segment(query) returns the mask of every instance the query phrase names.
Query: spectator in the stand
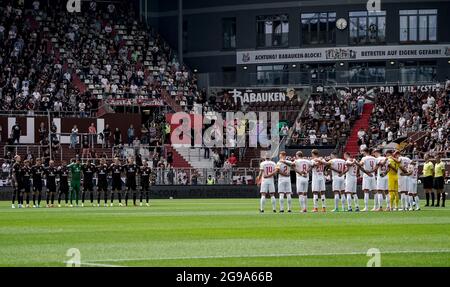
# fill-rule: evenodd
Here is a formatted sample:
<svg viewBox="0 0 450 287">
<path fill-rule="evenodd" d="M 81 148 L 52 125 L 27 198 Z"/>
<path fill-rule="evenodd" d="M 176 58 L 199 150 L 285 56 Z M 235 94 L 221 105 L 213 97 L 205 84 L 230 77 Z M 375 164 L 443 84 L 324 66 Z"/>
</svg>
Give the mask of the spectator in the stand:
<svg viewBox="0 0 450 287">
<path fill-rule="evenodd" d="M 357 108 L 358 116 L 361 116 L 362 115 L 365 101 L 365 97 L 362 94 L 357 97 Z"/>
<path fill-rule="evenodd" d="M 213 160 L 214 168 L 219 168 L 221 167 L 221 163 L 219 154 L 218 154 L 217 150 L 213 150 L 212 156 Z"/>
<path fill-rule="evenodd" d="M 209 159 L 210 157 L 210 148 L 206 146 L 202 147 L 204 148 L 204 159 Z"/>
<path fill-rule="evenodd" d="M 191 178 L 191 185 L 195 185 L 194 186 L 198 184 L 198 179 L 199 175 L 195 169 L 192 173 Z"/>
<path fill-rule="evenodd" d="M 70 142 L 70 148 L 75 150 L 78 139 L 78 130 L 77 125 L 74 125 L 71 131 Z"/>
<path fill-rule="evenodd" d="M 38 130 L 39 136 L 39 140 L 40 142 L 45 138 L 48 136 L 46 127 L 45 126 L 44 122 L 42 122 L 41 121 L 40 126 Z"/>
<path fill-rule="evenodd" d="M 172 167 L 173 165 L 173 154 L 170 150 L 167 154 L 167 162 L 169 167 Z"/>
<path fill-rule="evenodd" d="M 121 132 L 119 128 L 116 128 L 114 132 L 113 139 L 114 137 L 114 146 L 119 146 L 121 144 L 122 140 L 122 136 Z"/>
<path fill-rule="evenodd" d="M 358 138 L 361 139 L 365 137 L 366 133 L 363 128 L 360 128 L 357 133 Z"/>
<path fill-rule="evenodd" d="M 86 104 L 82 101 L 78 104 L 78 108 L 80 113 L 80 117 L 83 118 L 86 116 L 86 110 L 85 112 L 86 106 Z"/>
<path fill-rule="evenodd" d="M 109 124 L 106 124 L 104 129 L 103 130 L 103 147 L 109 148 L 110 142 L 109 142 L 111 134 L 111 130 L 109 126 Z"/>
<path fill-rule="evenodd" d="M 9 176 L 11 168 L 11 165 L 9 160 L 7 160 L 3 162 L 2 167 L 2 180 L 6 180 Z"/>
<path fill-rule="evenodd" d="M 309 137 L 310 145 L 315 145 L 316 143 L 317 138 L 316 134 L 314 130 L 311 130 L 309 134 Z"/>
<path fill-rule="evenodd" d="M 174 181 L 175 175 L 173 170 L 170 166 L 169 169 L 167 173 L 168 184 L 171 185 L 175 184 L 174 183 Z"/>
<path fill-rule="evenodd" d="M 94 148 L 97 143 L 97 131 L 94 123 L 91 123 L 91 124 L 88 129 L 89 137 L 89 143 L 91 148 Z"/>
<path fill-rule="evenodd" d="M 149 131 L 145 124 L 142 124 L 141 129 L 141 140 L 142 144 L 148 144 L 149 140 L 148 139 L 149 135 Z"/>
<path fill-rule="evenodd" d="M 82 138 L 82 158 L 88 158 L 89 156 L 90 148 L 89 141 L 89 137 L 85 135 Z"/>
<path fill-rule="evenodd" d="M 2 125 L 0 125 L 0 144 L 2 141 L 2 132 L 3 130 Z"/>
<path fill-rule="evenodd" d="M 237 165 L 236 164 L 238 163 L 238 160 L 234 153 L 231 153 L 231 155 L 228 159 L 229 164 L 233 167 Z"/>
<path fill-rule="evenodd" d="M 129 127 L 127 132 L 128 146 L 132 146 L 130 145 L 132 144 L 135 137 L 135 131 L 133 125 L 129 125 L 131 126 Z"/>
<path fill-rule="evenodd" d="M 208 175 L 207 181 L 206 184 L 209 185 L 215 185 L 216 183 L 216 181 L 214 177 L 211 176 L 213 175 Z"/>
<path fill-rule="evenodd" d="M 16 122 L 14 126 L 13 124 L 12 131 L 12 136 L 13 144 L 15 143 L 20 144 L 21 128 L 17 121 Z"/>
</svg>

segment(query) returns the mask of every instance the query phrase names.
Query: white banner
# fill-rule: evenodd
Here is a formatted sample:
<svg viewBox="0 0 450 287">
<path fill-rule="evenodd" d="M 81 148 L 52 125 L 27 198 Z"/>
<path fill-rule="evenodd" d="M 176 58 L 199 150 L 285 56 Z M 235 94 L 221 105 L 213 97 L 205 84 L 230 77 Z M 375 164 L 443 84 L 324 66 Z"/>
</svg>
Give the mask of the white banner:
<svg viewBox="0 0 450 287">
<path fill-rule="evenodd" d="M 386 46 L 364 46 L 342 47 L 285 49 L 277 50 L 264 50 L 242 51 L 237 51 L 237 64 L 258 64 L 304 62 L 314 62 L 354 60 L 387 60 L 392 59 L 396 60 L 401 59 L 418 58 L 422 59 L 427 58 L 450 58 L 450 44 L 442 44 L 438 45 L 408 45 Z"/>
</svg>

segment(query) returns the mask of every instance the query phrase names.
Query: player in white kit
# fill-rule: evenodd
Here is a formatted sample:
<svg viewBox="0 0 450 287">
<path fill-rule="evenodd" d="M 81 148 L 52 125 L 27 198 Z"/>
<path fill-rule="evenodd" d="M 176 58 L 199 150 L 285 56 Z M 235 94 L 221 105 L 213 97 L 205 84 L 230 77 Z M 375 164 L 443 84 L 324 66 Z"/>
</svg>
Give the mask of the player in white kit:
<svg viewBox="0 0 450 287">
<path fill-rule="evenodd" d="M 417 187 L 418 175 L 419 171 L 417 162 L 412 160 L 408 167 L 409 181 L 408 197 L 409 201 L 409 209 L 410 211 L 414 210 L 414 206 L 415 204 L 415 209 L 416 211 L 420 210 L 419 197 L 417 191 Z"/>
<path fill-rule="evenodd" d="M 276 212 L 276 204 L 275 191 L 274 176 L 277 174 L 275 162 L 271 161 L 268 154 L 265 159 L 260 165 L 260 172 L 257 178 L 257 183 L 260 184 L 260 191 L 261 195 L 260 204 L 260 212 L 263 213 L 264 211 L 265 203 L 267 194 L 269 194 L 271 198 L 272 208 L 273 212 Z"/>
<path fill-rule="evenodd" d="M 327 163 L 324 159 L 319 156 L 319 150 L 315 149 L 311 151 L 312 158 L 311 162 L 312 168 L 312 183 L 313 203 L 314 207 L 312 212 L 318 212 L 318 198 L 320 193 L 322 204 L 322 212 L 326 212 L 325 182 L 324 170 L 327 165 Z"/>
<path fill-rule="evenodd" d="M 401 206 L 401 210 L 407 211 L 408 209 L 408 193 L 410 178 L 409 176 L 401 171 L 399 172 L 398 181 L 398 189 L 400 194 Z M 411 161 L 412 160 L 405 156 L 401 156 L 399 157 L 400 165 L 401 167 L 406 170 L 411 162 Z"/>
<path fill-rule="evenodd" d="M 357 176 L 358 168 L 357 161 L 347 152 L 344 153 L 344 158 L 346 161 L 346 168 L 344 172 L 346 176 L 345 183 L 345 192 L 347 199 L 348 211 L 352 213 L 352 195 L 355 202 L 355 212 L 359 212 L 359 206 L 357 192 Z"/>
<path fill-rule="evenodd" d="M 374 206 L 374 211 L 382 211 L 383 201 L 383 193 L 386 197 L 386 206 L 388 210 L 390 207 L 390 203 L 388 189 L 388 179 L 387 175 L 389 162 L 388 162 L 387 158 L 382 156 L 381 150 L 374 150 L 374 154 L 376 158 L 377 170 L 377 184 L 376 188 L 378 197 L 378 202 L 379 206 Z"/>
<path fill-rule="evenodd" d="M 291 213 L 292 203 L 292 196 L 291 198 L 292 193 L 290 173 L 291 171 L 292 162 L 286 160 L 286 152 L 282 150 L 279 154 L 279 160 L 276 166 L 276 168 L 278 175 L 278 189 L 279 197 L 280 213 L 284 213 L 284 197 L 286 196 L 287 200 L 288 212 Z"/>
<path fill-rule="evenodd" d="M 336 152 L 331 153 L 331 158 L 328 162 L 328 166 L 332 173 L 332 189 L 334 193 L 334 208 L 333 212 L 339 212 L 338 204 L 339 206 L 339 195 L 341 198 L 342 210 L 345 211 L 346 196 L 345 195 L 345 176 L 343 175 L 345 168 L 346 163 L 345 160 L 338 158 Z"/>
<path fill-rule="evenodd" d="M 378 203 L 378 197 L 376 193 L 376 179 L 374 175 L 377 168 L 376 163 L 376 159 L 371 154 L 371 149 L 366 148 L 362 151 L 364 155 L 359 164 L 360 168 L 363 172 L 362 189 L 364 193 L 364 209 L 361 211 L 365 212 L 368 211 L 369 199 L 370 192 L 374 192 L 374 206 L 378 206 L 377 201 Z"/>
<path fill-rule="evenodd" d="M 297 193 L 299 197 L 300 208 L 301 212 L 306 213 L 307 211 L 307 196 L 309 177 L 309 173 L 311 169 L 311 161 L 303 158 L 303 153 L 299 150 L 296 154 L 296 158 L 293 163 L 293 167 L 296 173 L 296 185 Z"/>
</svg>

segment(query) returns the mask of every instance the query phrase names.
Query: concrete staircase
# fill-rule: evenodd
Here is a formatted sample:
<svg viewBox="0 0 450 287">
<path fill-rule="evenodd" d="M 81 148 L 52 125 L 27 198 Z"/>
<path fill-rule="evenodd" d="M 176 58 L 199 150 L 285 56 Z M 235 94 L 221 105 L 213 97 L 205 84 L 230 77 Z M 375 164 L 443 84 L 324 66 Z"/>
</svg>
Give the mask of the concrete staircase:
<svg viewBox="0 0 450 287">
<path fill-rule="evenodd" d="M 358 132 L 361 128 L 365 130 L 367 130 L 369 126 L 369 123 L 371 115 L 373 111 L 374 105 L 373 103 L 366 103 L 364 106 L 363 111 L 361 117 L 357 120 L 356 121 L 353 126 L 345 148 L 345 151 L 351 153 L 349 154 L 355 155 L 359 153 L 358 138 Z"/>
<path fill-rule="evenodd" d="M 182 156 L 180 154 L 175 148 L 168 144 L 166 146 L 165 144 L 166 153 L 172 152 L 173 156 L 173 167 L 178 168 L 192 168 L 188 160 L 187 160 Z"/>
<path fill-rule="evenodd" d="M 191 167 L 199 170 L 204 169 L 210 169 L 214 168 L 213 158 L 205 159 L 204 156 L 204 149 L 198 148 L 185 147 L 181 145 L 173 145 L 172 147 Z"/>
</svg>

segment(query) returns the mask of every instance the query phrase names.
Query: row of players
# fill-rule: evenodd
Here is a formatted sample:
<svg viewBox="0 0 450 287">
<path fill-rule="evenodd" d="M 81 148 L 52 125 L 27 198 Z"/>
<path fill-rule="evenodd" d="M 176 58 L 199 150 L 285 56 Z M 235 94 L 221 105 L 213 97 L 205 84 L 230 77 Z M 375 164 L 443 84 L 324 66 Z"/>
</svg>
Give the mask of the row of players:
<svg viewBox="0 0 450 287">
<path fill-rule="evenodd" d="M 354 203 L 355 211 L 359 211 L 357 188 L 358 170 L 362 176 L 362 189 L 364 193 L 364 211 L 369 211 L 369 196 L 371 191 L 374 195 L 374 206 L 372 211 L 382 211 L 384 200 L 386 204 L 385 211 L 398 210 L 420 210 L 419 198 L 417 194 L 418 170 L 418 163 L 405 156 L 401 156 L 399 151 L 387 151 L 384 157 L 381 150 L 372 151 L 366 147 L 363 151 L 363 158 L 359 162 L 348 153 L 344 153 L 344 159 L 338 158 L 336 153 L 332 153 L 329 162 L 319 156 L 319 150 L 312 150 L 310 159 L 305 158 L 300 150 L 296 155 L 295 161 L 286 161 L 286 152 L 280 152 L 278 163 L 272 162 L 268 156 L 260 165 L 260 170 L 257 180 L 261 192 L 260 207 L 260 212 L 264 212 L 266 197 L 270 195 L 273 212 L 276 212 L 275 184 L 274 177 L 278 174 L 278 187 L 280 212 L 284 212 L 284 200 L 287 199 L 288 212 L 292 211 L 292 192 L 290 174 L 292 168 L 296 174 L 296 186 L 301 212 L 307 212 L 307 195 L 310 171 L 312 171 L 313 212 L 318 212 L 319 195 L 322 203 L 322 211 L 326 212 L 325 181 L 325 169 L 331 170 L 332 176 L 332 190 L 334 194 L 334 212 L 339 211 L 339 200 L 343 211 L 352 211 Z M 445 207 L 445 192 L 443 194 L 445 165 L 439 158 L 434 173 L 434 186 L 437 190 L 439 203 L 439 195 L 442 195 L 442 203 Z M 431 187 L 430 183 L 430 177 L 428 173 L 430 160 L 428 156 L 424 171 L 424 189 L 428 191 L 433 188 L 433 176 L 431 176 Z M 429 195 L 427 192 L 427 206 Z M 398 206 L 401 199 L 401 207 Z M 400 192 L 401 198 L 397 197 Z"/>
<path fill-rule="evenodd" d="M 94 175 L 97 174 L 97 206 L 100 206 L 101 196 L 103 193 L 104 205 L 106 207 L 108 203 L 108 178 L 111 174 L 111 190 L 110 205 L 114 206 L 114 193 L 118 195 L 119 206 L 123 206 L 122 201 L 122 176 L 125 175 L 126 180 L 125 201 L 125 205 L 128 205 L 128 198 L 131 193 L 134 205 L 136 206 L 137 196 L 137 186 L 136 177 L 139 176 L 141 188 L 139 194 L 141 207 L 145 196 L 145 205 L 149 207 L 149 193 L 150 185 L 154 183 L 154 177 L 148 164 L 144 159 L 142 167 L 137 166 L 131 158 L 123 166 L 117 157 L 112 164 L 108 165 L 105 159 L 101 160 L 99 165 L 95 165 L 89 161 L 85 164 L 81 164 L 79 158 L 67 165 L 63 162 L 59 167 L 51 160 L 48 167 L 44 167 L 41 160 L 37 159 L 35 165 L 31 166 L 30 161 L 26 160 L 22 162 L 20 156 L 16 156 L 12 169 L 11 176 L 14 188 L 12 203 L 12 208 L 15 208 L 15 202 L 17 198 L 18 208 L 24 207 L 24 199 L 26 203 L 25 207 L 30 207 L 30 199 L 32 199 L 33 207 L 40 207 L 42 198 L 42 192 L 45 180 L 47 191 L 47 207 L 53 207 L 55 202 L 55 196 L 58 195 L 58 205 L 60 208 L 62 197 L 64 196 L 66 207 L 70 198 L 70 208 L 74 205 L 78 206 L 81 192 L 81 206 L 84 206 L 85 197 L 88 193 L 90 197 L 90 202 L 94 207 Z M 83 175 L 83 188 L 81 191 L 81 175 Z M 59 179 L 59 187 L 57 192 L 57 182 Z"/>
</svg>

